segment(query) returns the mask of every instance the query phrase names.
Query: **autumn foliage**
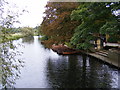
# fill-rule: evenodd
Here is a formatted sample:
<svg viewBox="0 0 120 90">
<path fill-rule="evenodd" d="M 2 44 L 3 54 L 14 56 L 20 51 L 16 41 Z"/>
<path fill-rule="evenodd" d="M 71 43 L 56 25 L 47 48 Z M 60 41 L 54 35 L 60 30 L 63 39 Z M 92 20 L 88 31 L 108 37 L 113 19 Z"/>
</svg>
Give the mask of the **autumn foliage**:
<svg viewBox="0 0 120 90">
<path fill-rule="evenodd" d="M 46 6 L 46 10 L 45 12 L 46 16 L 45 16 L 41 26 L 41 30 L 43 34 L 49 37 L 48 41 L 44 41 L 47 42 L 51 42 L 51 44 L 56 43 L 56 44 L 60 43 L 69 42 L 72 36 L 73 36 L 74 30 L 77 25 L 79 25 L 79 22 L 77 21 L 71 20 L 70 16 L 72 11 L 76 9 L 77 8 L 79 4 L 77 3 L 72 3 L 68 2 L 70 3 L 60 2 L 48 2 L 48 4 Z"/>
</svg>

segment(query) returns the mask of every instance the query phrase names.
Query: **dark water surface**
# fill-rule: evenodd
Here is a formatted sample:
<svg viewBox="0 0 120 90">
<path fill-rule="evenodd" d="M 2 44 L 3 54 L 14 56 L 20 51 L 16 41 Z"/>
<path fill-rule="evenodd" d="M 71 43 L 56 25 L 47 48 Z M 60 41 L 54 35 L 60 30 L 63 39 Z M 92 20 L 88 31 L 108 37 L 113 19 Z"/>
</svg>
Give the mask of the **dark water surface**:
<svg viewBox="0 0 120 90">
<path fill-rule="evenodd" d="M 28 40 L 29 39 L 22 39 L 14 41 L 15 44 L 19 43 L 23 45 L 23 47 L 19 47 L 18 49 L 24 53 L 22 54 L 24 55 L 20 56 L 25 62 L 25 67 L 21 69 L 21 72 L 20 77 L 16 82 L 15 87 L 18 88 L 118 88 L 118 75 L 119 73 L 117 69 L 95 59 L 85 55 L 73 55 L 65 56 L 59 55 L 54 52 L 51 50 L 44 48 L 44 47 L 38 39 L 38 35 L 33 38 Z"/>
</svg>

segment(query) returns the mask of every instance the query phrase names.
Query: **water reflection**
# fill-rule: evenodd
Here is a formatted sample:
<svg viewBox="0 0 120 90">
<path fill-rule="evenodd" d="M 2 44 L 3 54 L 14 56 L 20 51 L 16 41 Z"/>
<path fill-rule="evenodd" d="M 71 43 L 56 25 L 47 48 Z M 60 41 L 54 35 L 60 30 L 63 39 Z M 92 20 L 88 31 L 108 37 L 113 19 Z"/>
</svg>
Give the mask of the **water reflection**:
<svg viewBox="0 0 120 90">
<path fill-rule="evenodd" d="M 63 58 L 58 59 L 57 61 L 52 59 L 49 59 L 47 66 L 48 74 L 47 72 L 48 79 L 50 83 L 50 85 L 54 88 L 112 88 L 112 83 L 115 83 L 113 79 L 114 76 L 112 75 L 113 71 L 113 70 L 109 68 L 110 67 L 106 65 L 96 61 L 95 58 L 90 58 L 84 55 L 80 56 L 75 55 L 77 56 L 70 55 L 72 56 L 68 56 L 68 58 L 63 57 Z M 114 80 L 116 81 L 116 84 L 114 88 L 116 88 L 118 87 L 117 82 L 118 84 L 118 80 Z M 117 68 L 116 71 L 116 75 L 118 75 Z"/>
<path fill-rule="evenodd" d="M 34 38 L 34 42 L 28 43 L 22 43 L 22 39 L 21 39 L 17 41 L 21 43 L 25 46 L 18 49 L 23 51 L 23 55 L 20 57 L 24 58 L 25 63 L 25 67 L 21 70 L 21 78 L 16 81 L 16 83 L 15 87 L 18 88 L 52 88 L 50 87 L 57 88 L 112 88 L 117 88 L 118 86 L 118 70 L 107 65 L 102 62 L 100 62 L 94 58 L 86 56 L 87 55 L 76 55 L 64 56 L 56 54 L 56 53 L 49 49 L 44 48 L 43 44 L 42 46 L 36 35 Z"/>
<path fill-rule="evenodd" d="M 34 42 L 34 37 L 32 36 L 28 36 L 30 37 L 23 37 L 22 39 L 22 43 L 26 43 L 31 44 Z"/>
</svg>

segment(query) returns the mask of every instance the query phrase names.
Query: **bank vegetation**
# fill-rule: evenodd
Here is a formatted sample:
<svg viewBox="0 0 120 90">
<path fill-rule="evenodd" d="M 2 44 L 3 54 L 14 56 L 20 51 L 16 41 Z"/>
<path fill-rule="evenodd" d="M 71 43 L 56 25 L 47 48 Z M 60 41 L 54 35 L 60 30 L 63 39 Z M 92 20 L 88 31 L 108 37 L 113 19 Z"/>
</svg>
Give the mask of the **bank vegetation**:
<svg viewBox="0 0 120 90">
<path fill-rule="evenodd" d="M 41 29 L 39 29 L 43 36 L 43 42 L 44 44 L 52 46 L 52 44 L 65 44 L 73 48 L 80 49 L 89 50 L 90 48 L 95 46 L 95 43 L 99 38 L 101 41 L 102 42 L 119 43 L 120 39 L 120 26 L 119 28 L 120 22 L 120 2 L 78 2 L 48 2 L 46 6 L 46 11 L 44 12 L 46 16 L 43 19 L 43 21 L 41 25 Z"/>
</svg>

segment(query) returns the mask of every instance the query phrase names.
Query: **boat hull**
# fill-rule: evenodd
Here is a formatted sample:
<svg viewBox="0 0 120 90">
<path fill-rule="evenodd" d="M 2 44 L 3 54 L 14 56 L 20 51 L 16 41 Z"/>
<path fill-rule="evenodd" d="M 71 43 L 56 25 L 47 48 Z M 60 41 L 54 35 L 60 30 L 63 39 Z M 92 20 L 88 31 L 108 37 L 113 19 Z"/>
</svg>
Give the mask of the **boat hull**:
<svg viewBox="0 0 120 90">
<path fill-rule="evenodd" d="M 72 49 L 66 46 L 62 45 L 52 45 L 52 50 L 58 53 L 59 54 L 65 55 L 76 54 L 80 53 L 81 52 L 74 49 Z"/>
</svg>

